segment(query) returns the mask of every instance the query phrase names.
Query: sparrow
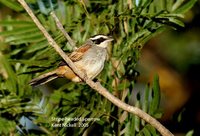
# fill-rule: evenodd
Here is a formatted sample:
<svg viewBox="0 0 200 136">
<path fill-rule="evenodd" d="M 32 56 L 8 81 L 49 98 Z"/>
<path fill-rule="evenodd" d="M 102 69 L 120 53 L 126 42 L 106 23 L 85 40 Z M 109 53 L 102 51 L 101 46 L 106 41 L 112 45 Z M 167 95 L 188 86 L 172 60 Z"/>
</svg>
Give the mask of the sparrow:
<svg viewBox="0 0 200 136">
<path fill-rule="evenodd" d="M 110 42 L 113 41 L 113 38 L 109 36 L 104 35 L 100 34 L 102 35 L 96 35 L 90 38 L 81 46 L 72 52 L 69 56 L 69 57 L 77 68 L 86 74 L 87 77 L 92 80 L 102 71 L 104 67 L 104 63 L 106 59 L 107 55 L 107 47 Z M 50 81 L 59 77 L 64 77 L 74 82 L 80 82 L 82 81 L 71 69 L 65 62 L 61 62 L 57 69 L 54 70 L 39 76 L 39 77 L 36 78 L 31 80 L 29 83 L 30 85 L 35 86 L 44 84 Z"/>
</svg>

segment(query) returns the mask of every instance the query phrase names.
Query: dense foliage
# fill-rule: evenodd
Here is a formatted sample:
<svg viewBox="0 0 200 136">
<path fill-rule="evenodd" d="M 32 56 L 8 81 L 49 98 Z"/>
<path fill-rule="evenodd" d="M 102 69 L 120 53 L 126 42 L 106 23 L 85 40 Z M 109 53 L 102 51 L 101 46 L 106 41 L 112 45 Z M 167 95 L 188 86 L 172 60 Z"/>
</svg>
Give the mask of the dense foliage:
<svg viewBox="0 0 200 136">
<path fill-rule="evenodd" d="M 40 133 L 51 135 L 62 135 L 68 133 L 75 135 L 87 134 L 100 135 L 143 135 L 158 135 L 154 128 L 138 118 L 125 112 L 118 108 L 84 84 L 76 84 L 64 79 L 58 79 L 45 86 L 33 88 L 27 84 L 34 77 L 56 68 L 61 58 L 48 44 L 48 42 L 20 5 L 16 1 L 10 0 L 1 0 L 0 2 L 9 7 L 13 14 L 4 17 L 0 22 L 3 31 L 0 32 L 0 36 L 4 38 L 0 45 L 0 107 L 0 134 L 5 135 L 15 133 L 36 135 Z M 147 41 L 159 33 L 170 27 L 175 29 L 185 25 L 180 21 L 185 12 L 189 10 L 195 2 L 195 0 L 186 1 L 180 0 L 175 1 L 173 0 L 120 0 L 116 1 L 110 0 L 103 0 L 99 1 L 95 0 L 81 1 L 68 0 L 64 1 L 57 1 L 27 0 L 27 2 L 39 19 L 63 50 L 68 53 L 72 50 L 67 41 L 62 34 L 57 28 L 54 21 L 49 13 L 54 10 L 65 28 L 72 38 L 76 40 L 78 46 L 91 36 L 100 33 L 111 35 L 116 39 L 109 48 L 109 56 L 104 69 L 97 79 L 111 92 L 116 96 L 125 102 L 139 107 L 154 117 L 159 118 L 161 114 L 159 107 L 160 96 L 158 75 L 156 75 L 151 87 L 148 83 L 145 88 L 136 93 L 134 87 L 138 72 L 134 69 L 139 59 L 142 48 Z M 75 124 L 80 127 L 60 127 L 59 124 Z M 83 119 L 91 119 L 90 121 L 84 120 L 75 120 L 76 118 Z"/>
</svg>

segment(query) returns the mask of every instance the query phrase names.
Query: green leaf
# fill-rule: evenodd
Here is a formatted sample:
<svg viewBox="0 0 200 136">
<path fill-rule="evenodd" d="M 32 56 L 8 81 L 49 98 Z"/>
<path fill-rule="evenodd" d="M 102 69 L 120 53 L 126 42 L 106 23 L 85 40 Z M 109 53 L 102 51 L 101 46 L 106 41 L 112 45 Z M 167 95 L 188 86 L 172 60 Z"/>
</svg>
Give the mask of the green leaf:
<svg viewBox="0 0 200 136">
<path fill-rule="evenodd" d="M 132 117 L 130 121 L 129 131 L 130 130 L 129 132 L 128 130 L 129 134 L 128 132 L 129 136 L 135 135 L 136 131 L 134 130 L 136 130 L 135 117 L 137 117 L 132 115 Z"/>
<path fill-rule="evenodd" d="M 18 12 L 23 10 L 23 9 L 19 3 L 14 0 L 0 0 L 0 2 L 7 6 L 8 7 L 16 11 L 18 11 Z"/>
<path fill-rule="evenodd" d="M 184 5 L 180 6 L 178 9 L 174 9 L 176 10 L 172 12 L 176 13 L 182 13 L 182 14 L 186 12 L 192 8 L 197 1 L 198 0 L 191 0 L 187 1 Z"/>
<path fill-rule="evenodd" d="M 194 130 L 191 130 L 187 132 L 186 136 L 193 136 L 194 132 Z"/>
<path fill-rule="evenodd" d="M 142 110 L 147 113 L 148 112 L 149 98 L 149 94 L 150 90 L 149 85 L 146 85 L 145 90 L 144 98 L 144 102 L 142 102 Z M 142 120 L 142 124 L 144 127 L 145 123 L 144 120 Z"/>
<path fill-rule="evenodd" d="M 157 134 L 156 129 L 150 125 L 148 124 L 144 127 L 148 129 L 152 136 L 156 136 L 160 134 Z"/>
<path fill-rule="evenodd" d="M 148 35 L 145 37 L 144 38 L 140 43 L 143 45 L 152 38 L 161 33 L 165 30 L 166 30 L 166 28 L 162 26 L 157 28 L 156 27 L 155 32 L 151 33 L 153 34 Z"/>
<path fill-rule="evenodd" d="M 15 72 L 14 73 L 13 69 L 8 60 L 4 55 L 0 53 L 0 61 L 2 66 L 5 70 L 8 75 L 8 78 L 10 79 L 6 80 L 6 81 L 4 85 L 5 85 L 4 87 L 8 89 L 8 90 L 12 92 L 16 92 L 17 90 L 17 78 Z"/>
<path fill-rule="evenodd" d="M 151 134 L 147 126 L 146 126 L 136 135 L 139 136 L 151 136 Z"/>
<path fill-rule="evenodd" d="M 41 50 L 45 48 L 47 48 L 48 44 L 48 42 L 46 40 L 45 38 L 45 40 L 37 43 L 38 44 L 33 44 L 29 46 L 28 47 L 27 53 L 31 53 Z"/>
<path fill-rule="evenodd" d="M 146 0 L 142 6 L 143 9 L 148 8 L 146 7 L 150 6 L 150 4 L 154 1 L 152 0 Z"/>
<path fill-rule="evenodd" d="M 118 86 L 118 90 L 123 90 L 129 87 L 130 85 L 130 83 L 125 81 L 125 82 L 120 83 Z"/>
<path fill-rule="evenodd" d="M 184 27 L 185 26 L 183 22 L 178 19 L 170 17 L 169 20 L 171 22 L 179 26 Z"/>
<path fill-rule="evenodd" d="M 19 35 L 26 34 L 27 35 L 29 33 L 33 33 L 37 32 L 42 33 L 34 26 L 27 26 L 23 27 L 15 28 L 15 29 L 10 31 L 6 31 L 0 32 L 0 35 L 5 36 L 15 35 Z"/>
<path fill-rule="evenodd" d="M 24 26 L 22 27 L 29 26 L 35 26 L 36 27 L 34 23 L 30 21 L 16 20 L 2 20 L 4 21 L 0 21 L 0 25 L 5 26 Z"/>
<path fill-rule="evenodd" d="M 11 121 L 4 118 L 0 117 L 0 134 L 3 135 L 10 135 L 12 131 L 13 132 L 15 130 L 16 124 L 14 121 Z"/>
<path fill-rule="evenodd" d="M 160 92 L 159 79 L 158 75 L 155 75 L 154 77 L 152 91 L 152 100 L 150 104 L 150 108 L 149 111 L 150 115 L 154 115 L 158 109 L 159 108 L 160 100 Z"/>
<path fill-rule="evenodd" d="M 135 129 L 138 133 L 140 131 L 140 127 L 141 119 L 137 116 L 135 116 L 135 124 L 134 122 L 135 126 Z M 136 107 L 140 108 L 140 100 L 137 100 L 135 106 L 136 104 Z M 137 95 L 141 95 L 139 93 Z M 141 96 L 137 96 L 139 97 Z"/>
<path fill-rule="evenodd" d="M 10 43 L 17 45 L 25 43 L 38 42 L 45 40 L 45 39 L 41 33 L 39 32 L 35 32 L 37 33 L 32 33 L 28 35 L 23 35 L 25 34 L 20 35 L 16 35 L 9 37 L 6 38 L 5 42 Z"/>
<path fill-rule="evenodd" d="M 151 136 L 151 134 L 147 128 L 145 126 L 142 131 L 143 132 L 145 136 Z"/>
</svg>

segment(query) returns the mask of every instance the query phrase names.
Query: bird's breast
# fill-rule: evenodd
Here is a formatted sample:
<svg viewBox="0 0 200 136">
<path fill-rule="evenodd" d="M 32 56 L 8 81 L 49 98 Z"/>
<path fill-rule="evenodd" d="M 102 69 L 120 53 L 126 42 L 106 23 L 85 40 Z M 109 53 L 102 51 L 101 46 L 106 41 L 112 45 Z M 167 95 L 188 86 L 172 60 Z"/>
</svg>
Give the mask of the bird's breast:
<svg viewBox="0 0 200 136">
<path fill-rule="evenodd" d="M 88 50 L 80 61 L 76 62 L 75 63 L 76 66 L 81 69 L 85 72 L 86 72 L 87 76 L 91 79 L 95 78 L 102 70 L 104 66 L 104 63 L 106 59 L 107 53 L 106 49 L 102 48 L 96 48 L 98 49 L 93 48 L 95 49 Z"/>
</svg>

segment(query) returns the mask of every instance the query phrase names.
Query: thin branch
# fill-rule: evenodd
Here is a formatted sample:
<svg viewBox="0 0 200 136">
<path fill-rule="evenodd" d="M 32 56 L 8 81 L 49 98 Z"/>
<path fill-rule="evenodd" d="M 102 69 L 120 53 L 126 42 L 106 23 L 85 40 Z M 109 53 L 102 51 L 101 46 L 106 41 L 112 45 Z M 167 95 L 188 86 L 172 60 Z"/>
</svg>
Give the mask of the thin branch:
<svg viewBox="0 0 200 136">
<path fill-rule="evenodd" d="M 50 35 L 48 33 L 33 13 L 24 0 L 18 0 L 19 2 L 24 8 L 27 12 L 38 27 L 42 32 L 47 39 L 49 43 L 56 51 L 66 62 L 74 72 L 75 73 L 93 89 L 95 90 L 106 98 L 114 104 L 120 108 L 133 114 L 143 119 L 154 127 L 164 136 L 172 136 L 174 135 L 159 122 L 155 119 L 140 109 L 136 107 L 131 106 L 123 102 L 116 97 L 114 96 L 98 82 L 96 83 L 86 77 L 85 78 L 85 74 L 78 70 L 71 60 L 68 57 L 60 48 Z"/>
<path fill-rule="evenodd" d="M 61 31 L 68 41 L 70 45 L 73 49 L 73 50 L 77 49 L 75 42 L 73 41 L 69 35 L 65 30 L 63 26 L 60 21 L 56 15 L 54 11 L 53 10 L 50 14 L 53 18 L 56 23 L 58 29 Z"/>
</svg>

